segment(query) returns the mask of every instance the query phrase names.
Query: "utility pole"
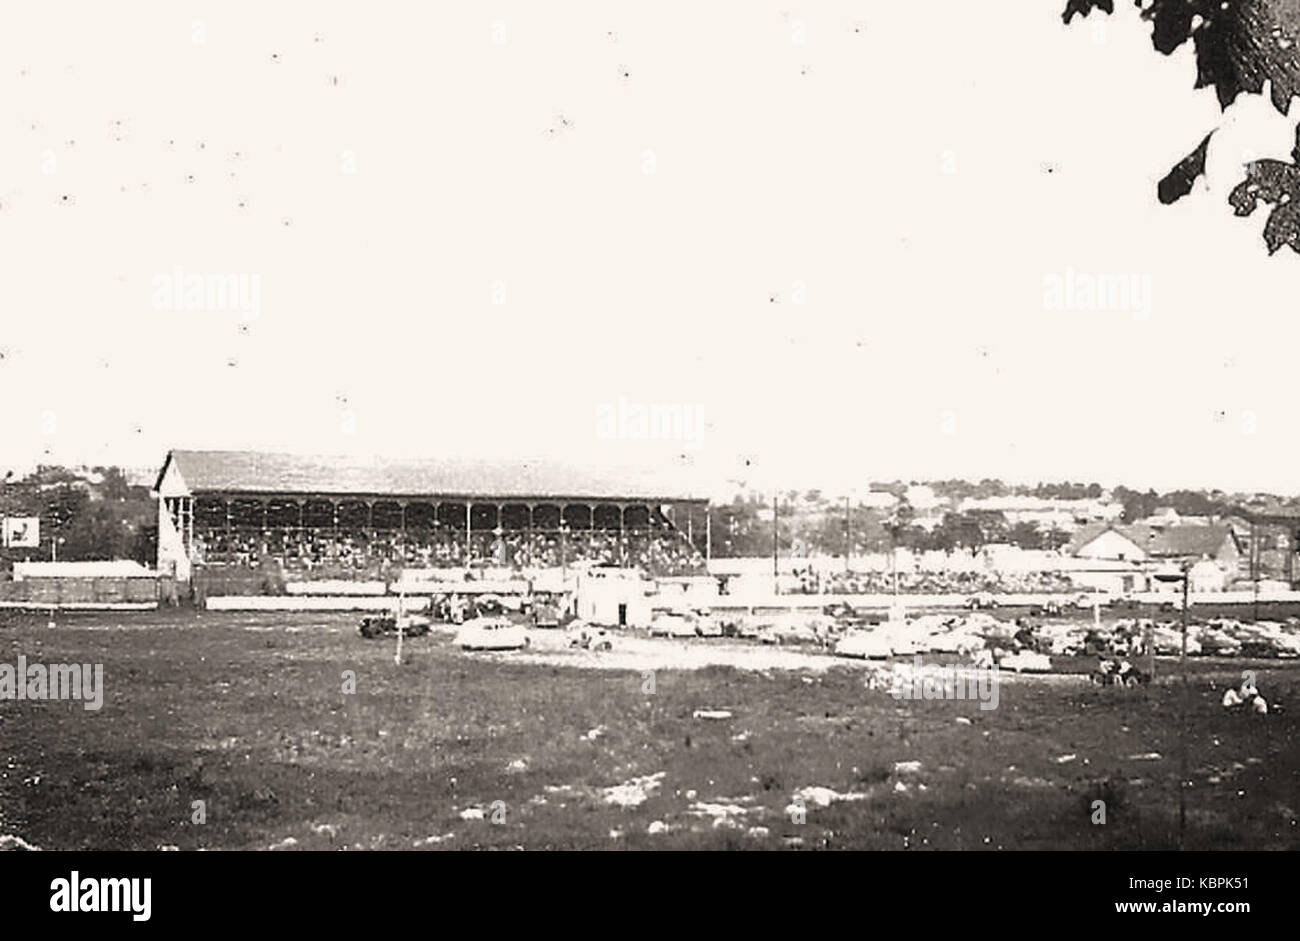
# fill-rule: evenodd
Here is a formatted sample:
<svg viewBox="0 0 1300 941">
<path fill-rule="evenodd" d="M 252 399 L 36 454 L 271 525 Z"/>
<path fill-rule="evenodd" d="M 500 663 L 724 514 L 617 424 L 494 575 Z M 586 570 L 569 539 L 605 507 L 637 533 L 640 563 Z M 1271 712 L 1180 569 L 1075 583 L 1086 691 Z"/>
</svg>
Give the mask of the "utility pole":
<svg viewBox="0 0 1300 941">
<path fill-rule="evenodd" d="M 396 623 L 397 631 L 397 639 L 395 655 L 395 664 L 400 666 L 402 662 L 402 653 L 404 629 L 405 605 L 405 587 L 404 582 L 399 581 L 399 591 Z"/>
<path fill-rule="evenodd" d="M 1181 579 L 1183 600 L 1181 624 L 1181 640 L 1180 661 L 1181 683 L 1182 688 L 1179 731 L 1180 771 L 1178 785 L 1179 817 L 1179 849 L 1183 849 L 1185 845 L 1187 769 L 1187 724 L 1190 707 L 1189 699 L 1190 687 L 1188 682 L 1186 660 L 1189 619 L 1189 589 L 1191 562 L 1183 562 L 1178 573 L 1156 573 L 1156 579 L 1163 582 L 1175 582 Z"/>
<path fill-rule="evenodd" d="M 851 573 L 851 566 L 850 562 L 852 549 L 851 532 L 850 503 L 850 498 L 846 495 L 844 499 L 845 505 L 844 525 L 845 553 L 845 570 L 846 574 Z"/>
<path fill-rule="evenodd" d="M 1187 758 L 1187 743 L 1188 695 L 1189 691 L 1186 662 L 1188 626 L 1189 582 L 1190 568 L 1185 565 L 1182 572 L 1183 582 L 1182 634 L 1181 641 L 1180 664 L 1183 700 L 1180 740 L 1179 824 L 1179 844 L 1180 850 L 1184 848 L 1186 814 Z"/>
<path fill-rule="evenodd" d="M 774 593 L 779 594 L 778 537 L 779 526 L 778 505 L 778 496 L 774 489 L 773 496 L 773 521 L 772 554 L 774 586 Z"/>
<path fill-rule="evenodd" d="M 1257 531 L 1257 523 L 1252 519 L 1251 530 L 1251 567 L 1253 590 L 1253 611 L 1252 622 L 1258 622 L 1259 606 L 1259 579 L 1260 557 L 1259 543 Z"/>
<path fill-rule="evenodd" d="M 1294 564 L 1297 547 L 1295 539 L 1296 534 L 1294 530 L 1288 530 L 1286 537 L 1286 565 L 1285 569 L 1286 575 L 1286 580 L 1288 589 L 1292 589 L 1295 581 Z"/>
</svg>

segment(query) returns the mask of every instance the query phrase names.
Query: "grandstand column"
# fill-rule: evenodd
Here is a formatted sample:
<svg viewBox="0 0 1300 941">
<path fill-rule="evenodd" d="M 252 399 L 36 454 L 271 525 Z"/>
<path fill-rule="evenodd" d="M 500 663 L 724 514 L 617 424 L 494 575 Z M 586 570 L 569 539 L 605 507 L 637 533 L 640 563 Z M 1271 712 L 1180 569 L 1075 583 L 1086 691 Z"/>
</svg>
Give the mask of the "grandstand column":
<svg viewBox="0 0 1300 941">
<path fill-rule="evenodd" d="M 434 499 L 431 503 L 433 513 L 431 529 L 429 535 L 431 557 L 434 561 L 434 565 L 438 564 L 439 556 L 440 540 L 442 535 L 441 508 L 441 502 Z"/>
<path fill-rule="evenodd" d="M 536 502 L 525 503 L 528 509 L 527 531 L 524 544 L 527 548 L 527 556 L 530 565 L 537 565 L 536 560 L 542 556 L 540 544 L 536 533 L 535 518 Z"/>
<path fill-rule="evenodd" d="M 465 505 L 465 523 L 466 527 L 465 544 L 465 564 L 467 567 L 471 564 L 472 558 L 472 548 L 471 531 L 472 527 L 471 512 L 471 503 L 467 501 Z"/>
<path fill-rule="evenodd" d="M 492 547 L 492 561 L 494 565 L 501 565 L 508 564 L 508 555 L 505 545 L 505 533 L 502 516 L 504 504 L 498 503 L 496 507 L 496 526 L 494 530 L 494 539 Z M 500 556 L 498 557 L 498 546 L 500 550 Z"/>
<path fill-rule="evenodd" d="M 560 543 L 560 561 L 563 574 L 567 577 L 567 537 L 568 527 L 563 517 L 564 509 L 565 508 L 561 507 L 561 519 L 559 527 Z"/>
</svg>

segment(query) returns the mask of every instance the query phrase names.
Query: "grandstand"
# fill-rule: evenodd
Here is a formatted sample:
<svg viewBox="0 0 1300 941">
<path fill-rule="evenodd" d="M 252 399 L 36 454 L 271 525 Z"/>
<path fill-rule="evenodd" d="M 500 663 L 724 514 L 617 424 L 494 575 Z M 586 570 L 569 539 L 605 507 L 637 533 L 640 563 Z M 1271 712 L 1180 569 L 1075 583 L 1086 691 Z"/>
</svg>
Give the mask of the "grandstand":
<svg viewBox="0 0 1300 941">
<path fill-rule="evenodd" d="M 254 452 L 171 450 L 154 484 L 159 503 L 158 568 L 189 584 L 196 568 L 279 569 L 286 579 L 380 578 L 393 567 L 536 571 L 593 563 L 638 568 L 650 576 L 702 573 L 706 554 L 707 499 L 692 495 L 686 487 L 647 482 L 645 470 L 606 475 L 556 464 L 373 460 Z M 672 471 L 655 475 L 660 480 L 676 476 Z"/>
</svg>

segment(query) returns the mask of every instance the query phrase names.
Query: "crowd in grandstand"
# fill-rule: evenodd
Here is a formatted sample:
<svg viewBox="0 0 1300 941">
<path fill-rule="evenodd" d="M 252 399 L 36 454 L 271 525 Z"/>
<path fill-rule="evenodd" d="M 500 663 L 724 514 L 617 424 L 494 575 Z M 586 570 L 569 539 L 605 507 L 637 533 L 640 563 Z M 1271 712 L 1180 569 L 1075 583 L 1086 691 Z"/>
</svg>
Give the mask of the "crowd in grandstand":
<svg viewBox="0 0 1300 941">
<path fill-rule="evenodd" d="M 614 564 L 637 568 L 654 577 L 703 574 L 704 556 L 678 531 L 670 529 L 622 533 L 597 530 L 561 532 L 495 531 L 466 535 L 464 531 L 440 530 L 417 532 L 274 529 L 260 532 L 213 530 L 197 536 L 198 556 L 203 563 L 251 566 L 272 560 L 287 572 L 305 578 L 380 577 L 395 568 L 463 568 L 490 567 L 519 571 L 597 564 Z"/>
<path fill-rule="evenodd" d="M 1005 573 L 991 571 L 900 572 L 897 576 L 897 589 L 900 593 L 919 594 L 946 594 L 1071 592 L 1075 587 L 1068 575 L 1058 572 Z M 805 593 L 881 594 L 893 592 L 895 584 L 894 574 L 883 571 L 818 573 L 810 569 L 796 573 L 800 581 L 800 590 Z"/>
</svg>

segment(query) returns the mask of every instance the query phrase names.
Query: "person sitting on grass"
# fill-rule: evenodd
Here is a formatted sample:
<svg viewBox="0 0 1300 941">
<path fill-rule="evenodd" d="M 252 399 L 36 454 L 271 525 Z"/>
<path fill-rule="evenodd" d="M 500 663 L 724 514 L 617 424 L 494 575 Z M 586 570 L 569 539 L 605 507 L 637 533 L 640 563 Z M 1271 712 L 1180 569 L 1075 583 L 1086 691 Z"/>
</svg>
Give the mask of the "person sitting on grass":
<svg viewBox="0 0 1300 941">
<path fill-rule="evenodd" d="M 1226 708 L 1234 710 L 1241 709 L 1248 709 L 1255 714 L 1263 715 L 1268 713 L 1268 705 L 1266 700 L 1259 694 L 1252 678 L 1247 676 L 1242 682 L 1239 690 L 1230 688 L 1225 691 L 1221 704 Z"/>
<path fill-rule="evenodd" d="M 1114 673 L 1116 666 L 1115 661 L 1099 653 L 1097 673 L 1100 678 L 1103 685 L 1114 682 Z"/>
</svg>

